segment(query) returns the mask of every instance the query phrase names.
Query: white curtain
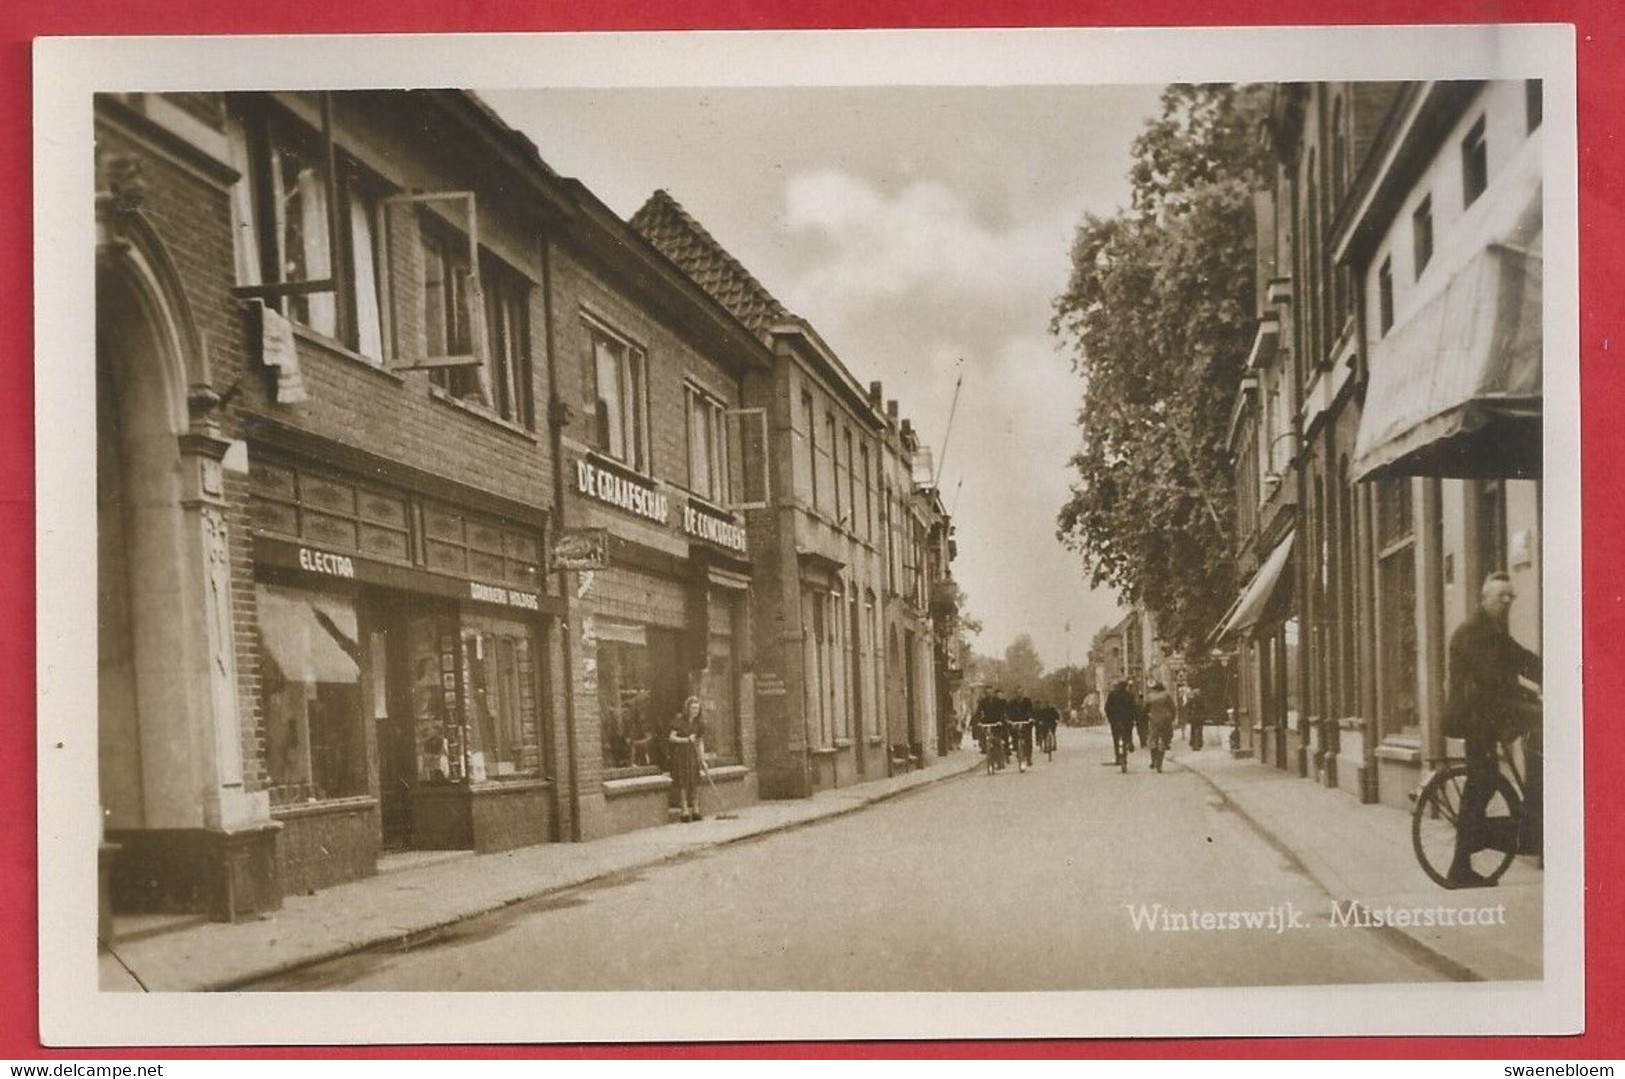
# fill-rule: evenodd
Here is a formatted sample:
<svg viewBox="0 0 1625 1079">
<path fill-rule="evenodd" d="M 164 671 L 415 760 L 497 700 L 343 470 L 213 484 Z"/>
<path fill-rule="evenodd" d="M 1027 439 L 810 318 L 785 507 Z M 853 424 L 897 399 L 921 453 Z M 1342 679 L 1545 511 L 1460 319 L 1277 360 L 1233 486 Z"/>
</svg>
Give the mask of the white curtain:
<svg viewBox="0 0 1625 1079">
<path fill-rule="evenodd" d="M 370 207 L 361 199 L 352 197 L 349 208 L 351 241 L 354 265 L 355 306 L 357 325 L 357 352 L 376 363 L 383 363 L 381 319 L 375 258 L 374 227 Z"/>
</svg>

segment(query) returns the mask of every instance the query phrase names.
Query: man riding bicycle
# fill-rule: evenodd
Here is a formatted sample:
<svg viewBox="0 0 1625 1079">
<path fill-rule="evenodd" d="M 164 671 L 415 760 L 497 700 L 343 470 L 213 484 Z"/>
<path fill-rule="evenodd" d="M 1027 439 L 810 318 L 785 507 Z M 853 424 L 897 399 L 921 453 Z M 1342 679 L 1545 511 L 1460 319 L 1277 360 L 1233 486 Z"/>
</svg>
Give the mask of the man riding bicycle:
<svg viewBox="0 0 1625 1079">
<path fill-rule="evenodd" d="M 1449 646 L 1449 691 L 1444 718 L 1445 734 L 1465 739 L 1468 776 L 1462 795 L 1454 857 L 1447 877 L 1451 888 L 1486 887 L 1495 883 L 1472 869 L 1472 854 L 1498 841 L 1485 835 L 1486 812 L 1499 772 L 1498 743 L 1530 734 L 1537 743 L 1541 725 L 1541 707 L 1538 699 L 1519 684 L 1519 676 L 1539 685 L 1542 673 L 1539 657 L 1517 643 L 1508 632 L 1508 616 L 1516 595 L 1509 575 L 1499 572 L 1488 575 L 1481 590 L 1479 609 L 1454 631 Z M 1539 780 L 1531 752 L 1530 812 L 1538 820 Z M 1524 837 L 1500 837 L 1499 842 L 1523 841 Z"/>
<path fill-rule="evenodd" d="M 995 692 L 983 696 L 976 708 L 973 718 L 977 738 L 984 752 L 989 757 L 990 771 L 1004 768 L 1007 732 L 1005 720 L 1007 708 L 1006 702 Z"/>
</svg>

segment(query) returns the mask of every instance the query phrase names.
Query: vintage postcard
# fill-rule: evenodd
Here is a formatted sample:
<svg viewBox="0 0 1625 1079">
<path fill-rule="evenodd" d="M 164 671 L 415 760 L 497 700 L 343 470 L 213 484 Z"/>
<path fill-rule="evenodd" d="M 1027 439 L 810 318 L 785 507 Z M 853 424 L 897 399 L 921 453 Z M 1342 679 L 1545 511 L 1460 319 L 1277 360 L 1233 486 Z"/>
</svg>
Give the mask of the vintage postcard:
<svg viewBox="0 0 1625 1079">
<path fill-rule="evenodd" d="M 1258 30 L 898 32 L 40 40 L 36 50 L 39 540 L 41 1036 L 46 1045 L 1565 1033 L 1583 1024 L 1576 134 L 1573 31 L 1560 25 Z"/>
</svg>

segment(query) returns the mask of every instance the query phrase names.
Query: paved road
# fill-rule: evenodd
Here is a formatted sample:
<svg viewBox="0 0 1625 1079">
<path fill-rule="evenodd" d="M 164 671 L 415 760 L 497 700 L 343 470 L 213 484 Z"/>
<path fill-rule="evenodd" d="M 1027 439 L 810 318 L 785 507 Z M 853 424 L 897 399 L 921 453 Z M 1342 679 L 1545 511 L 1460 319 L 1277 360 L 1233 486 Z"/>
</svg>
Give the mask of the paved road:
<svg viewBox="0 0 1625 1079">
<path fill-rule="evenodd" d="M 468 923 L 408 952 L 361 954 L 255 988 L 421 990 L 693 989 L 698 990 L 1038 990 L 1348 983 L 1436 980 L 1443 976 L 1393 938 L 1327 924 L 1329 898 L 1223 802 L 1202 779 L 1177 767 L 1151 774 L 1141 752 L 1126 776 L 1100 764 L 1110 749 L 1096 732 L 1064 731 L 1060 752 L 1027 773 L 971 774 L 864 811 L 518 906 Z M 1182 912 L 1260 912 L 1285 906 L 1306 913 L 1306 929 L 1135 930 L 1130 908 L 1156 904 Z"/>
</svg>

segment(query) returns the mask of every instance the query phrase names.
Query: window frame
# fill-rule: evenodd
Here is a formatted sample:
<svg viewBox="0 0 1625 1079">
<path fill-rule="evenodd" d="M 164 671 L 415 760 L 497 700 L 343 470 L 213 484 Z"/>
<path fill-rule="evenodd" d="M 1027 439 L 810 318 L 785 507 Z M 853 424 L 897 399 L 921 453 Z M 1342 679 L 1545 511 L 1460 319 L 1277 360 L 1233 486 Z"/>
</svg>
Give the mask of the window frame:
<svg viewBox="0 0 1625 1079">
<path fill-rule="evenodd" d="M 631 338 L 613 329 L 602 320 L 583 310 L 580 316 L 586 332 L 585 370 L 591 374 L 591 381 L 584 388 L 591 397 L 590 414 L 592 427 L 587 440 L 596 452 L 642 475 L 653 476 L 653 466 L 648 392 L 649 356 L 647 349 Z M 600 392 L 597 343 L 601 340 L 620 351 L 613 357 L 618 367 L 617 373 L 631 391 L 621 405 L 621 423 L 632 428 L 626 435 L 632 442 L 630 455 L 624 457 L 610 445 L 609 431 L 602 429 L 598 409 L 605 402 Z M 632 409 L 629 415 L 625 410 L 629 404 Z"/>
<path fill-rule="evenodd" d="M 1388 255 L 1379 265 L 1377 277 L 1379 337 L 1385 337 L 1394 326 L 1394 292 L 1392 266 L 1392 256 Z"/>
<path fill-rule="evenodd" d="M 1489 178 L 1485 114 L 1480 114 L 1461 141 L 1460 146 L 1462 175 L 1463 208 L 1470 207 L 1487 189 Z"/>
<path fill-rule="evenodd" d="M 1434 237 L 1431 192 L 1422 198 L 1412 213 L 1414 278 L 1419 280 L 1434 255 Z"/>
<path fill-rule="evenodd" d="M 725 402 L 694 380 L 686 377 L 683 381 L 685 438 L 687 471 L 686 484 L 688 491 L 712 505 L 725 508 L 734 502 L 728 427 L 726 417 L 729 410 Z M 696 415 L 705 419 L 707 484 L 703 489 L 696 481 Z"/>
</svg>

